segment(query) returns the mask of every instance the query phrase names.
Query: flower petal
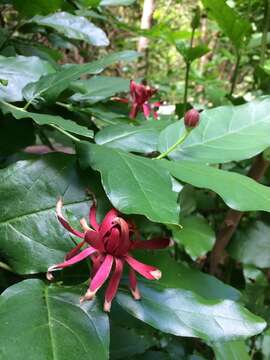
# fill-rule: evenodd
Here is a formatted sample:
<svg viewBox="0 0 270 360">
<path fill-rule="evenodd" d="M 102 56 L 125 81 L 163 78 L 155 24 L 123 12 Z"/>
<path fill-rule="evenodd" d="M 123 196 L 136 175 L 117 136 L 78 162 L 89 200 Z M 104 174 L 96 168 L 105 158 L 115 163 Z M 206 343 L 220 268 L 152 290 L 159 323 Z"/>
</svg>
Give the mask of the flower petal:
<svg viewBox="0 0 270 360">
<path fill-rule="evenodd" d="M 63 205 L 62 199 L 60 198 L 57 203 L 56 207 L 56 211 L 57 217 L 59 221 L 63 226 L 64 227 L 70 232 L 75 235 L 81 238 L 84 238 L 84 233 L 78 231 L 70 226 L 68 222 L 64 217 L 62 213 L 62 209 Z"/>
<path fill-rule="evenodd" d="M 89 220 L 92 227 L 96 230 L 100 229 L 99 228 L 99 224 L 97 223 L 96 214 L 96 210 L 97 210 L 95 201 L 94 200 L 93 204 L 90 209 L 89 216 Z"/>
<path fill-rule="evenodd" d="M 106 290 L 105 295 L 104 311 L 109 312 L 111 307 L 111 303 L 117 292 L 123 270 L 123 261 L 118 258 L 115 258 L 115 267 L 114 272 L 109 282 L 108 286 Z"/>
<path fill-rule="evenodd" d="M 67 260 L 62 263 L 57 264 L 50 267 L 49 267 L 48 271 L 50 272 L 52 271 L 59 270 L 72 265 L 83 260 L 88 257 L 92 254 L 96 252 L 96 248 L 95 250 L 94 248 L 89 246 L 89 247 L 80 252 L 79 254 Z"/>
<path fill-rule="evenodd" d="M 154 267 L 149 265 L 144 264 L 140 262 L 132 257 L 128 255 L 124 257 L 127 262 L 133 269 L 146 278 L 150 280 L 157 280 L 161 278 L 161 271 Z"/>
<path fill-rule="evenodd" d="M 141 296 L 137 285 L 137 279 L 135 270 L 132 268 L 130 268 L 129 275 L 129 286 L 132 294 L 135 300 L 140 300 Z"/>
<path fill-rule="evenodd" d="M 143 108 L 143 112 L 146 118 L 148 118 L 150 116 L 151 112 L 151 107 L 148 103 L 144 103 L 142 106 Z"/>
<path fill-rule="evenodd" d="M 94 277 L 91 282 L 89 288 L 86 293 L 83 299 L 81 300 L 91 300 L 100 287 L 102 286 L 107 279 L 110 273 L 113 263 L 113 256 L 108 254 L 105 258 L 103 262 L 100 266 Z"/>
<path fill-rule="evenodd" d="M 133 102 L 131 108 L 129 115 L 130 120 L 131 119 L 135 119 L 138 113 L 140 108 L 138 104 L 135 102 Z"/>
<path fill-rule="evenodd" d="M 73 257 L 79 253 L 80 249 L 85 243 L 85 241 L 80 242 L 75 248 L 74 248 L 69 252 L 66 254 L 65 259 L 66 260 L 68 260 Z"/>
<path fill-rule="evenodd" d="M 101 224 L 99 230 L 101 238 L 114 226 L 113 223 L 116 217 L 118 217 L 118 211 L 115 209 L 111 209 L 106 215 Z"/>
<path fill-rule="evenodd" d="M 119 248 L 120 242 L 120 231 L 117 227 L 113 227 L 115 228 L 112 228 L 110 235 L 103 240 L 106 240 L 106 250 L 107 252 L 115 254 L 118 248 Z"/>
<path fill-rule="evenodd" d="M 102 252 L 104 251 L 104 245 L 102 240 L 98 232 L 91 230 L 90 230 L 86 232 L 85 237 L 85 241 L 93 247 Z"/>
<path fill-rule="evenodd" d="M 114 221 L 114 223 L 119 225 L 120 227 L 120 236 L 116 253 L 118 256 L 125 255 L 129 249 L 131 245 L 130 236 L 129 226 L 127 222 L 122 218 L 121 217 L 117 217 Z"/>
<path fill-rule="evenodd" d="M 161 249 L 165 248 L 169 246 L 171 242 L 169 238 L 153 238 L 153 239 L 145 241 L 135 241 L 133 244 L 132 248 L 135 249 Z"/>
</svg>

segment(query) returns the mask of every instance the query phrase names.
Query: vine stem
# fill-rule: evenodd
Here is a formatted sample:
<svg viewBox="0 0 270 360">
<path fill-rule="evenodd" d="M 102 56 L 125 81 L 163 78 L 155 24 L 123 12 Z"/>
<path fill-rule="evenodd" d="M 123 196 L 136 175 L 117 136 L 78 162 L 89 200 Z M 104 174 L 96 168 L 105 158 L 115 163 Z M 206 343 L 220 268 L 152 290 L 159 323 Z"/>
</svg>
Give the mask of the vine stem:
<svg viewBox="0 0 270 360">
<path fill-rule="evenodd" d="M 190 130 L 185 129 L 185 131 L 183 135 L 178 139 L 176 143 L 175 143 L 170 147 L 169 148 L 169 149 L 161 154 L 154 159 L 162 159 L 168 155 L 170 153 L 177 147 L 183 143 L 188 136 L 190 132 Z"/>
<path fill-rule="evenodd" d="M 8 265 L 5 263 L 0 261 L 0 268 L 7 271 L 12 272 L 12 268 Z"/>
</svg>

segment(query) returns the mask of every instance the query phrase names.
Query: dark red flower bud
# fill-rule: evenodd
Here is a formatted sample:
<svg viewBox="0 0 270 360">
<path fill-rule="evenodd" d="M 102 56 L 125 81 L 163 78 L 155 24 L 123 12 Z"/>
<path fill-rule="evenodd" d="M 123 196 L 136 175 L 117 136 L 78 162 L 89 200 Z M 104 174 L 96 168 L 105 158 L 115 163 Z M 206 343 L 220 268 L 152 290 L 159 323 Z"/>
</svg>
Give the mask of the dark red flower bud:
<svg viewBox="0 0 270 360">
<path fill-rule="evenodd" d="M 185 127 L 189 129 L 192 129 L 196 127 L 199 123 L 200 117 L 200 113 L 195 109 L 191 109 L 185 113 L 184 119 Z"/>
</svg>

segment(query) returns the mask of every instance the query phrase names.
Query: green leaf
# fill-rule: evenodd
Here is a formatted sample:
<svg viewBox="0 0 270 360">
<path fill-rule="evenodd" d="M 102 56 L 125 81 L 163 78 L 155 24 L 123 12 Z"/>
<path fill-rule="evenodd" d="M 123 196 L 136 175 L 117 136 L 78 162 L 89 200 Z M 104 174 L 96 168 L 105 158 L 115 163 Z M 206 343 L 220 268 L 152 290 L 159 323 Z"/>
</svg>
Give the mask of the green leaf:
<svg viewBox="0 0 270 360">
<path fill-rule="evenodd" d="M 101 173 L 102 183 L 106 193 L 113 205 L 122 212 L 128 214 L 141 214 L 146 216 L 152 221 L 171 224 L 178 224 L 179 209 L 177 203 L 177 193 L 172 192 L 172 183 L 168 171 L 164 170 L 158 163 L 151 160 L 126 153 L 120 150 L 112 149 L 97 145 L 82 142 L 77 146 L 81 162 L 85 166 L 91 167 Z"/>
<path fill-rule="evenodd" d="M 188 290 L 194 292 L 203 297 L 209 299 L 222 299 L 239 300 L 241 293 L 234 288 L 222 282 L 213 276 L 209 275 L 189 266 L 182 262 L 176 262 L 170 255 L 166 249 L 165 251 L 145 252 L 137 251 L 135 257 L 144 263 L 150 264 L 160 269 L 162 273 L 162 276 L 159 282 L 162 286 L 170 288 L 177 288 L 183 290 Z"/>
<path fill-rule="evenodd" d="M 217 193 L 225 202 L 231 208 L 242 211 L 270 211 L 270 188 L 260 184 L 248 177 L 239 174 L 218 169 L 205 165 L 187 161 L 172 162 L 165 160 L 155 160 L 157 161 L 161 161 L 163 166 L 170 171 L 171 175 L 178 179 L 178 180 L 186 182 L 196 187 L 209 189 Z"/>
<path fill-rule="evenodd" d="M 190 255 L 193 260 L 195 260 L 199 257 L 206 255 L 207 252 L 211 250 L 215 242 L 215 234 L 214 232 L 208 223 L 204 218 L 195 216 L 189 216 L 180 220 L 180 222 L 183 227 L 184 228 L 180 229 L 173 227 L 172 230 L 173 239 L 184 246 L 186 252 Z"/>
<path fill-rule="evenodd" d="M 67 12 L 57 12 L 46 16 L 36 16 L 30 20 L 39 25 L 45 26 L 54 29 L 68 38 L 86 41 L 88 43 L 95 46 L 109 46 L 109 40 L 103 30 L 97 27 L 86 18 L 82 16 L 73 15 Z"/>
<path fill-rule="evenodd" d="M 36 1 L 26 0 L 23 1 L 19 0 L 13 0 L 12 2 L 17 10 L 18 10 L 20 15 L 23 15 L 29 17 L 39 14 L 45 15 L 56 11 L 60 9 L 63 3 L 63 0 L 34 0 Z"/>
<path fill-rule="evenodd" d="M 111 97 L 115 95 L 120 92 L 125 92 L 129 91 L 129 85 L 130 81 L 126 79 L 117 77 L 101 76 L 95 76 L 88 80 L 79 80 L 72 83 L 70 87 L 72 90 L 78 92 L 71 97 L 71 101 L 81 101 L 79 102 L 85 101 L 91 103 L 95 103 Z"/>
<path fill-rule="evenodd" d="M 270 358 L 270 329 L 269 329 L 263 334 L 262 347 L 262 351 L 264 358 L 262 359 L 266 360 L 269 360 Z"/>
<path fill-rule="evenodd" d="M 177 42 L 176 45 L 176 47 L 179 52 L 184 58 L 185 61 L 188 62 L 192 62 L 197 59 L 201 57 L 210 51 L 210 49 L 205 45 L 200 45 L 190 48 L 186 43 L 182 42 Z"/>
<path fill-rule="evenodd" d="M 240 230 L 237 233 L 235 238 L 231 244 L 229 248 L 230 254 L 238 261 L 244 264 L 253 265 L 260 268 L 266 268 L 270 267 L 270 241 L 269 237 L 270 231 L 270 226 L 267 224 L 260 221 L 256 221 L 255 223 L 251 223 L 246 229 Z"/>
<path fill-rule="evenodd" d="M 213 349 L 215 354 L 215 359 L 218 360 L 249 360 L 251 359 L 249 355 L 245 344 L 244 341 L 232 341 L 230 342 L 224 342 L 216 343 L 212 344 Z"/>
<path fill-rule="evenodd" d="M 145 332 L 142 334 L 136 329 L 131 329 L 118 326 L 111 326 L 110 349 L 110 360 L 121 359 L 130 359 L 131 356 L 140 354 L 145 352 L 147 349 L 157 344 L 152 334 L 149 334 Z"/>
<path fill-rule="evenodd" d="M 270 145 L 270 139 L 268 135 L 270 131 L 270 115 L 269 111 L 270 103 L 270 97 L 266 96 L 243 105 L 237 106 L 223 106 L 208 110 L 203 111 L 200 116 L 200 123 L 198 127 L 194 129 L 184 143 L 174 151 L 169 154 L 169 158 L 176 160 L 187 159 L 211 163 L 222 163 L 250 158 L 261 152 Z M 169 147 L 175 143 L 184 131 L 184 127 L 183 120 L 168 126 L 160 135 L 159 146 L 160 153 L 166 151 Z"/>
<path fill-rule="evenodd" d="M 251 29 L 250 22 L 246 19 L 244 17 L 240 17 L 232 8 L 228 6 L 225 0 L 202 0 L 203 5 L 209 12 L 212 18 L 217 22 L 219 26 L 229 38 L 235 47 L 237 49 L 241 48 L 244 44 L 244 38 L 250 35 Z"/>
<path fill-rule="evenodd" d="M 95 139 L 96 143 L 100 145 L 104 145 L 112 148 L 116 148 L 121 149 L 128 152 L 149 153 L 156 151 L 157 149 L 158 138 L 161 131 L 167 126 L 169 122 L 160 120 L 158 121 L 152 121 L 142 125 L 138 126 L 131 125 L 127 124 L 123 124 L 112 126 L 106 127 L 100 131 L 96 134 Z"/>
<path fill-rule="evenodd" d="M 118 293 L 117 298 L 117 302 L 132 315 L 159 330 L 168 333 L 178 336 L 197 337 L 205 340 L 218 341 L 224 341 L 233 339 L 249 337 L 262 332 L 266 325 L 264 320 L 251 313 L 246 309 L 240 305 L 230 300 L 210 300 L 199 296 L 192 292 L 173 288 L 167 288 L 157 283 L 148 283 L 140 280 L 139 287 L 142 297 L 142 301 L 135 301 L 126 290 Z"/>
<path fill-rule="evenodd" d="M 80 305 L 80 288 L 70 287 L 60 287 L 53 285 L 47 286 L 39 279 L 28 279 L 8 288 L 0 297 L 0 354 L 2 359 L 16 360 L 21 358 L 22 353 L 25 359 L 54 360 L 75 360 L 79 358 L 108 360 L 109 334 L 109 324 L 107 316 L 100 308 L 96 300 Z"/>
<path fill-rule="evenodd" d="M 2 81 L 4 80 L 8 82 L 7 84 L 0 84 L 0 100 L 8 101 L 12 102 L 19 101 L 23 100 L 22 89 L 29 83 L 36 81 L 43 75 L 49 74 L 55 71 L 53 67 L 46 61 L 44 61 L 35 56 L 27 57 L 23 56 L 9 57 L 5 57 L 0 55 L 0 76 Z"/>
<path fill-rule="evenodd" d="M 83 126 L 79 125 L 73 121 L 68 119 L 63 118 L 60 116 L 45 114 L 34 113 L 25 111 L 21 108 L 16 107 L 10 104 L 4 102 L 0 102 L 0 107 L 3 113 L 10 113 L 17 119 L 21 119 L 30 118 L 34 121 L 39 125 L 49 125 L 53 127 L 56 126 L 61 129 L 65 131 L 71 132 L 85 137 L 92 138 L 93 136 L 93 131 Z"/>
<path fill-rule="evenodd" d="M 139 53 L 132 51 L 122 51 L 124 52 L 114 53 L 109 55 L 99 60 L 90 63 L 80 64 L 73 64 L 68 66 L 62 67 L 62 70 L 54 74 L 46 76 L 41 77 L 39 81 L 31 83 L 24 88 L 23 93 L 25 99 L 32 103 L 35 100 L 41 99 L 49 101 L 53 101 L 60 95 L 62 91 L 69 87 L 70 83 L 75 80 L 76 80 L 82 75 L 87 73 L 88 74 L 100 72 L 105 68 L 111 65 L 120 61 L 132 61 L 136 59 L 139 55 Z"/>
<path fill-rule="evenodd" d="M 67 251 L 74 247 L 75 241 L 59 223 L 55 215 L 56 200 L 62 195 L 64 203 L 64 209 L 74 212 L 79 218 L 85 216 L 89 210 L 89 205 L 85 193 L 86 184 L 77 176 L 74 157 L 62 154 L 48 154 L 37 160 L 20 161 L 0 171 L 0 206 L 2 210 L 0 216 L 1 257 L 10 265 L 15 272 L 22 274 L 45 272 L 49 266 L 62 261 Z"/>
</svg>

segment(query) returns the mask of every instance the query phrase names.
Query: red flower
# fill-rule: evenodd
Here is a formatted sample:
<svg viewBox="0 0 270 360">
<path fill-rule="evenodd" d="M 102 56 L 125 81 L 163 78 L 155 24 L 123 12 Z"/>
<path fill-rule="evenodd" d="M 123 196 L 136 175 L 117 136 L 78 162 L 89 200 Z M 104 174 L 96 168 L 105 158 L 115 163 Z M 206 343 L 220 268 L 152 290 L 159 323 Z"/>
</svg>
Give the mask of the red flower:
<svg viewBox="0 0 270 360">
<path fill-rule="evenodd" d="M 143 112 L 147 119 L 152 113 L 155 119 L 159 118 L 158 117 L 157 111 L 161 104 L 160 102 L 149 103 L 149 100 L 158 90 L 142 83 L 140 84 L 136 83 L 133 79 L 130 82 L 130 95 L 131 99 L 130 100 L 123 98 L 114 98 L 117 100 L 122 102 L 127 103 L 131 102 L 131 110 L 129 116 L 132 119 L 136 118 L 139 111 Z"/>
<path fill-rule="evenodd" d="M 80 223 L 84 231 L 80 232 L 71 227 L 62 214 L 62 200 L 57 201 L 56 211 L 58 219 L 63 226 L 71 233 L 83 239 L 79 244 L 66 255 L 64 262 L 49 267 L 47 275 L 48 279 L 52 279 L 51 272 L 65 268 L 90 257 L 92 261 L 92 268 L 90 285 L 85 295 L 81 298 L 81 302 L 88 300 L 92 300 L 98 290 L 105 282 L 108 279 L 113 267 L 114 269 L 109 281 L 105 296 L 104 311 L 110 311 L 111 303 L 117 292 L 124 266 L 126 263 L 130 266 L 129 279 L 129 284 L 132 295 L 136 300 L 140 299 L 140 294 L 137 285 L 136 272 L 150 280 L 160 279 L 161 273 L 157 268 L 141 263 L 129 254 L 134 249 L 161 249 L 169 246 L 170 240 L 166 238 L 158 238 L 146 241 L 141 241 L 138 232 L 132 223 L 123 219 L 117 210 L 113 209 L 108 212 L 101 224 L 98 224 L 96 218 L 96 208 L 95 203 L 90 209 L 89 218 L 92 228 L 89 227 L 85 219 L 81 219 Z M 88 245 L 85 249 L 81 251 L 80 250 L 84 245 Z M 135 239 L 130 238 L 135 237 Z"/>
</svg>

